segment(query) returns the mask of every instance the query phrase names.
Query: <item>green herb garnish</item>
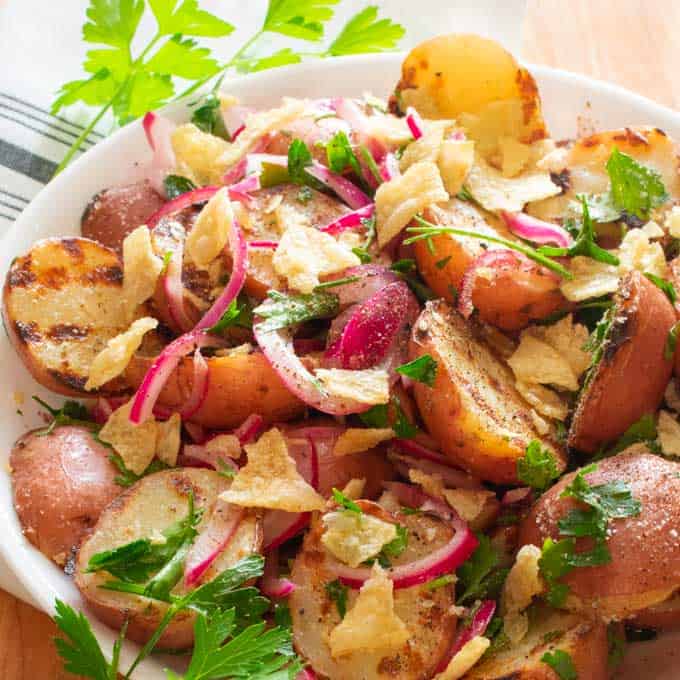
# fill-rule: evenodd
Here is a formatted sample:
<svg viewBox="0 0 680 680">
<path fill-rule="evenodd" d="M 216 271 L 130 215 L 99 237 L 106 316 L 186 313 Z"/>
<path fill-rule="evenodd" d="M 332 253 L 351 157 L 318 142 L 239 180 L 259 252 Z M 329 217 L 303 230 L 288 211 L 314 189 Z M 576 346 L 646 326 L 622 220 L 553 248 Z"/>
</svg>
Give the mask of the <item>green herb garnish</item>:
<svg viewBox="0 0 680 680">
<path fill-rule="evenodd" d="M 540 492 L 544 491 L 559 477 L 560 473 L 557 467 L 554 455 L 537 440 L 532 440 L 526 449 L 524 457 L 517 460 L 517 475 L 519 480 L 534 489 Z"/>
<path fill-rule="evenodd" d="M 326 151 L 328 167 L 334 172 L 341 174 L 348 168 L 351 170 L 360 178 L 362 177 L 361 166 L 344 131 L 339 131 L 330 139 L 326 145 Z"/>
<path fill-rule="evenodd" d="M 458 568 L 457 574 L 458 578 L 456 603 L 463 605 L 479 600 L 489 598 L 494 598 L 499 594 L 509 570 L 504 568 L 500 568 L 500 556 L 488 537 L 483 534 L 477 534 L 478 545 L 471 557 Z"/>
<path fill-rule="evenodd" d="M 335 603 L 338 613 L 341 618 L 344 618 L 347 610 L 347 603 L 349 587 L 343 584 L 338 579 L 325 583 L 325 591 L 329 598 Z"/>
<path fill-rule="evenodd" d="M 672 282 L 657 276 L 649 272 L 645 272 L 644 276 L 658 287 L 667 297 L 673 306 L 676 302 L 678 297 L 674 286 Z"/>
<path fill-rule="evenodd" d="M 542 655 L 541 661 L 551 667 L 561 680 L 578 680 L 578 675 L 571 656 L 565 651 L 558 649 L 552 652 L 547 652 Z"/>
<path fill-rule="evenodd" d="M 673 359 L 676 350 L 678 337 L 678 333 L 680 330 L 680 321 L 677 321 L 671 328 L 667 336 L 664 351 L 664 356 L 665 360 L 669 361 Z"/>
<path fill-rule="evenodd" d="M 437 372 L 437 363 L 429 354 L 425 354 L 412 361 L 397 367 L 396 372 L 407 377 L 431 387 L 433 387 Z"/>
<path fill-rule="evenodd" d="M 52 419 L 49 425 L 35 433 L 39 436 L 43 436 L 52 433 L 55 428 L 68 425 L 75 425 L 82 426 L 94 431 L 98 431 L 101 427 L 92 420 L 86 407 L 78 402 L 72 400 L 68 400 L 64 402 L 61 408 L 57 409 L 52 407 L 40 398 L 34 395 L 32 398 L 41 406 L 46 409 Z"/>
<path fill-rule="evenodd" d="M 332 318 L 337 314 L 339 303 L 336 295 L 322 291 L 304 295 L 290 295 L 270 290 L 266 300 L 253 310 L 253 314 L 261 318 L 257 325 L 258 329 L 265 332 L 269 332 L 311 320 Z"/>
<path fill-rule="evenodd" d="M 183 194 L 195 189 L 196 185 L 188 178 L 178 175 L 171 174 L 166 176 L 163 182 L 166 194 L 168 200 L 172 200 Z"/>
<path fill-rule="evenodd" d="M 332 488 L 332 494 L 334 499 L 337 504 L 345 510 L 354 513 L 361 515 L 363 512 L 358 504 L 349 498 L 339 490 L 336 488 Z"/>
</svg>

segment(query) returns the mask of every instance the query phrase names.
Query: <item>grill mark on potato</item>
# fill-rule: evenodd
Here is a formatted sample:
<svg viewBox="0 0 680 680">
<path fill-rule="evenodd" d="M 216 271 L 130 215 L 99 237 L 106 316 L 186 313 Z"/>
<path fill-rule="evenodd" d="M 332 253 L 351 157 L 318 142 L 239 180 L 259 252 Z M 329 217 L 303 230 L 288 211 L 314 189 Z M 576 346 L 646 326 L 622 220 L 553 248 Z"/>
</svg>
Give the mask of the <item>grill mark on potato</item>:
<svg viewBox="0 0 680 680">
<path fill-rule="evenodd" d="M 614 135 L 613 140 L 620 141 L 629 144 L 634 147 L 637 146 L 648 146 L 650 141 L 640 132 L 627 127 L 625 127 L 623 133 L 621 133 Z"/>
<path fill-rule="evenodd" d="M 61 245 L 64 250 L 68 253 L 70 257 L 78 262 L 80 262 L 84 259 L 84 255 L 81 244 L 77 239 L 69 238 L 62 238 L 61 241 Z"/>
<path fill-rule="evenodd" d="M 19 321 L 15 321 L 14 323 L 17 334 L 21 341 L 26 343 L 33 342 L 39 342 L 42 338 L 41 334 L 37 331 L 38 325 L 34 322 L 27 323 Z"/>
<path fill-rule="evenodd" d="M 49 329 L 47 333 L 48 337 L 57 342 L 68 340 L 83 339 L 87 337 L 90 329 L 71 324 L 57 324 Z"/>
<path fill-rule="evenodd" d="M 100 266 L 86 273 L 83 278 L 87 283 L 94 284 L 103 284 L 120 285 L 123 280 L 123 269 L 118 265 L 112 265 L 110 266 Z"/>
<path fill-rule="evenodd" d="M 43 288 L 57 290 L 61 288 L 65 285 L 70 282 L 69 272 L 66 268 L 61 266 L 59 267 L 53 267 L 45 270 L 41 273 L 40 282 Z"/>
<path fill-rule="evenodd" d="M 17 261 L 16 266 L 13 266 L 8 277 L 8 283 L 10 288 L 21 287 L 26 287 L 35 282 L 37 277 L 31 269 L 31 260 L 29 256 L 21 260 Z"/>
<path fill-rule="evenodd" d="M 56 380 L 67 386 L 80 391 L 84 390 L 85 383 L 87 382 L 87 376 L 81 376 L 65 368 L 64 370 L 53 369 L 49 370 L 49 374 Z"/>
</svg>

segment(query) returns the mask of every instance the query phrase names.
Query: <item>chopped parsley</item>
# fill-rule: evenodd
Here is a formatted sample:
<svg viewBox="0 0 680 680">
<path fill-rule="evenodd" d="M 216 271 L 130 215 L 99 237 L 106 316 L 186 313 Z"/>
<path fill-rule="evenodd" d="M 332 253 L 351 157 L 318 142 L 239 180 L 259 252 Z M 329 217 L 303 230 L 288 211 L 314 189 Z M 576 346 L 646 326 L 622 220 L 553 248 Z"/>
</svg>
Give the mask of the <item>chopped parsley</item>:
<svg viewBox="0 0 680 680">
<path fill-rule="evenodd" d="M 357 276 L 351 276 L 332 280 L 319 284 L 314 288 L 314 292 L 325 290 L 347 284 L 352 283 L 359 281 L 361 277 Z"/>
<path fill-rule="evenodd" d="M 634 215 L 641 219 L 647 219 L 651 210 L 660 205 L 669 198 L 660 175 L 653 170 L 639 163 L 633 158 L 614 147 L 606 166 L 611 185 L 611 194 L 614 205 L 629 214 Z"/>
<path fill-rule="evenodd" d="M 388 558 L 398 557 L 405 550 L 408 545 L 409 535 L 408 527 L 398 524 L 396 525 L 397 536 L 391 541 L 383 546 L 381 553 L 383 554 Z"/>
<path fill-rule="evenodd" d="M 509 570 L 504 568 L 500 568 L 500 554 L 493 545 L 489 537 L 483 534 L 477 534 L 478 545 L 471 557 L 457 569 L 457 592 L 456 603 L 465 605 L 478 600 L 490 598 L 495 599 L 500 593 L 501 589 Z"/>
<path fill-rule="evenodd" d="M 309 294 L 293 295 L 285 294 L 271 289 L 266 300 L 253 310 L 253 314 L 262 319 L 256 324 L 260 331 L 269 332 L 314 319 L 323 319 L 332 318 L 337 314 L 339 303 L 336 295 L 322 291 Z"/>
<path fill-rule="evenodd" d="M 239 297 L 233 300 L 217 323 L 207 331 L 214 334 L 221 334 L 227 329 L 235 326 L 248 329 L 252 327 L 253 315 L 252 304 L 248 298 L 240 294 Z"/>
<path fill-rule="evenodd" d="M 571 656 L 563 650 L 558 649 L 552 652 L 545 652 L 541 658 L 541 661 L 551 667 L 561 680 L 578 680 L 578 675 Z"/>
<path fill-rule="evenodd" d="M 439 269 L 444 269 L 451 259 L 452 257 L 453 256 L 449 255 L 435 262 L 435 266 Z"/>
<path fill-rule="evenodd" d="M 673 306 L 677 300 L 677 293 L 672 282 L 668 281 L 649 272 L 645 272 L 644 276 L 653 283 L 666 295 Z"/>
<path fill-rule="evenodd" d="M 76 425 L 88 428 L 96 432 L 100 429 L 100 426 L 92 420 L 86 407 L 82 404 L 73 400 L 68 400 L 64 402 L 61 408 L 57 409 L 52 407 L 40 398 L 35 395 L 31 398 L 41 406 L 46 409 L 52 419 L 49 425 L 35 433 L 39 436 L 43 436 L 52 433 L 55 428 L 68 425 Z"/>
<path fill-rule="evenodd" d="M 413 380 L 424 384 L 432 388 L 436 377 L 438 364 L 429 354 L 425 354 L 409 362 L 399 366 L 395 369 L 397 373 L 405 376 Z"/>
<path fill-rule="evenodd" d="M 162 470 L 169 469 L 169 466 L 158 459 L 152 460 L 148 467 L 139 475 L 127 468 L 121 456 L 113 451 L 108 456 L 109 461 L 116 467 L 119 473 L 114 479 L 115 483 L 122 487 L 127 487 L 131 486 L 145 476 Z M 100 440 L 95 436 L 98 442 L 110 448 L 112 448 L 109 444 Z"/>
<path fill-rule="evenodd" d="M 194 111 L 191 118 L 191 122 L 204 132 L 218 136 L 229 141 L 231 141 L 225 126 L 220 106 L 220 99 L 214 92 L 210 92 L 201 100 L 200 105 Z"/>
<path fill-rule="evenodd" d="M 397 395 L 392 395 L 390 404 L 381 404 L 373 406 L 372 408 L 358 415 L 360 420 L 369 427 L 378 428 L 386 428 L 391 426 L 397 437 L 404 439 L 409 439 L 414 437 L 419 432 L 419 428 L 409 421 L 401 406 L 401 403 Z M 394 411 L 394 423 L 390 424 L 390 405 Z"/>
<path fill-rule="evenodd" d="M 612 446 L 597 453 L 595 457 L 596 460 L 612 456 L 637 443 L 643 443 L 655 453 L 661 453 L 657 441 L 657 430 L 654 415 L 650 413 L 642 416 L 639 420 L 632 424 L 616 442 Z"/>
<path fill-rule="evenodd" d="M 398 273 L 406 273 L 414 271 L 416 268 L 416 263 L 414 259 L 409 258 L 406 258 L 395 261 L 390 267 L 391 270 Z"/>
<path fill-rule="evenodd" d="M 680 330 L 680 320 L 673 325 L 668 333 L 664 349 L 664 358 L 668 361 L 672 360 L 675 354 L 676 348 L 677 347 L 678 333 Z"/>
<path fill-rule="evenodd" d="M 172 175 L 167 175 L 163 181 L 165 192 L 168 200 L 172 200 L 183 194 L 195 189 L 196 185 L 188 178 L 178 175 L 170 174 Z"/>
<path fill-rule="evenodd" d="M 332 494 L 335 501 L 340 507 L 347 511 L 361 515 L 363 513 L 359 505 L 344 494 L 341 491 L 334 487 L 332 490 Z"/>
<path fill-rule="evenodd" d="M 335 603 L 338 613 L 341 618 L 344 618 L 347 610 L 347 604 L 349 587 L 343 584 L 338 579 L 325 583 L 325 590 L 328 597 Z"/>
<path fill-rule="evenodd" d="M 361 179 L 362 173 L 360 164 L 344 131 L 339 131 L 330 139 L 326 145 L 326 152 L 328 167 L 334 172 L 341 174 L 349 168 Z"/>
<path fill-rule="evenodd" d="M 383 178 L 372 154 L 366 146 L 362 144 L 359 148 L 362 157 L 373 178 L 378 185 L 382 184 Z"/>
<path fill-rule="evenodd" d="M 445 574 L 433 579 L 425 584 L 426 589 L 429 591 L 433 591 L 451 584 L 456 582 L 456 576 L 452 574 Z"/>
<path fill-rule="evenodd" d="M 547 448 L 543 447 L 538 440 L 532 440 L 526 448 L 525 455 L 517 460 L 517 476 L 519 480 L 537 491 L 542 492 L 546 490 L 560 475 L 554 456 Z"/>
</svg>

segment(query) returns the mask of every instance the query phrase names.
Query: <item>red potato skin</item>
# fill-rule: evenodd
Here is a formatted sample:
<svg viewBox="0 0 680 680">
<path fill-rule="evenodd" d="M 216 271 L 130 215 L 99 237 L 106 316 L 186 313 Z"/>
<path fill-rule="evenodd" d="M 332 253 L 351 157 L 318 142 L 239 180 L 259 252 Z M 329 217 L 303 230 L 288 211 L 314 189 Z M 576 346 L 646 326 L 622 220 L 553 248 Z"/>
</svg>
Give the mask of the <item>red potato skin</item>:
<svg viewBox="0 0 680 680">
<path fill-rule="evenodd" d="M 673 369 L 673 362 L 666 359 L 664 353 L 668 334 L 676 319 L 676 312 L 664 293 L 641 273 L 636 271 L 629 274 L 624 278 L 615 299 L 616 311 L 610 338 L 605 346 L 603 358 L 589 384 L 580 397 L 573 419 L 568 438 L 569 446 L 588 453 L 594 453 L 604 444 L 615 440 L 644 415 L 655 412 L 661 403 Z"/>
<path fill-rule="evenodd" d="M 227 356 L 206 358 L 209 371 L 207 395 L 200 408 L 189 420 L 212 429 L 229 429 L 239 426 L 252 412 L 262 415 L 268 424 L 280 421 L 286 421 L 303 415 L 307 406 L 289 391 L 264 356 L 257 351 L 250 354 L 235 354 Z M 186 358 L 181 361 L 164 386 L 158 401 L 159 405 L 175 410 L 183 404 L 191 393 L 193 377 L 193 359 Z M 154 358 L 136 354 L 127 367 L 123 376 L 131 389 L 136 389 L 140 385 Z"/>
<path fill-rule="evenodd" d="M 95 195 L 85 210 L 81 222 L 81 236 L 92 239 L 115 250 L 120 253 L 122 249 L 122 242 L 128 234 L 141 225 L 165 203 L 165 199 L 146 181 L 105 189 Z"/>
<path fill-rule="evenodd" d="M 566 602 L 567 609 L 592 613 L 593 607 L 602 617 L 618 620 L 626 619 L 649 607 L 664 601 L 680 586 L 680 514 L 677 509 L 680 496 L 680 464 L 651 454 L 643 446 L 635 446 L 616 456 L 599 461 L 596 471 L 585 476 L 591 485 L 622 481 L 628 484 L 634 497 L 642 503 L 639 516 L 610 521 L 607 543 L 612 559 L 610 563 L 595 567 L 576 568 L 563 579 L 572 591 Z M 520 526 L 519 545 L 531 544 L 541 547 L 546 538 L 559 539 L 558 522 L 569 510 L 579 505 L 572 499 L 559 497 L 577 473 L 569 473 L 543 495 Z M 587 539 L 577 539 L 577 552 L 588 548 Z"/>
<path fill-rule="evenodd" d="M 676 630 L 680 629 L 680 595 L 676 594 L 667 601 L 644 610 L 640 612 L 628 622 L 633 626 L 637 628 L 650 628 L 660 630 Z"/>
<path fill-rule="evenodd" d="M 28 432 L 16 442 L 10 455 L 15 508 L 26 538 L 50 559 L 63 566 L 83 539 L 95 524 L 101 512 L 123 490 L 114 482 L 118 472 L 109 460 L 110 450 L 95 440 L 90 431 L 83 427 L 66 426 L 57 428 L 50 434 L 42 435 L 37 431 Z"/>
<path fill-rule="evenodd" d="M 676 290 L 680 290 L 680 256 L 669 263 L 669 265 L 671 272 L 671 278 Z M 673 372 L 676 377 L 680 377 L 680 342 L 676 346 L 673 365 Z M 680 320 L 680 300 L 675 305 L 676 318 Z"/>
</svg>

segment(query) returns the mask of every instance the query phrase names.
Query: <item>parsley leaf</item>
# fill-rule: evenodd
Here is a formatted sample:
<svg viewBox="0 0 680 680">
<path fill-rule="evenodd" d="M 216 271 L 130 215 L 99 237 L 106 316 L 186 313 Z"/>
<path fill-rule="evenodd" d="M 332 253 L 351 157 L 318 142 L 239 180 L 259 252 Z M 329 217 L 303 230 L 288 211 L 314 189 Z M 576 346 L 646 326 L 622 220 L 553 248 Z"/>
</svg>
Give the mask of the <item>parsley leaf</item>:
<svg viewBox="0 0 680 680">
<path fill-rule="evenodd" d="M 347 610 L 347 603 L 349 587 L 343 584 L 338 579 L 325 583 L 325 590 L 330 600 L 335 603 L 338 613 L 343 619 Z"/>
<path fill-rule="evenodd" d="M 257 325 L 258 329 L 264 332 L 269 332 L 314 319 L 322 319 L 331 318 L 336 315 L 339 303 L 336 295 L 322 291 L 309 294 L 289 295 L 270 290 L 266 300 L 253 310 L 253 314 L 261 318 Z"/>
<path fill-rule="evenodd" d="M 239 59 L 236 63 L 237 70 L 242 73 L 251 73 L 287 65 L 299 63 L 302 61 L 302 56 L 298 53 L 294 52 L 291 48 L 283 48 L 268 56 L 245 59 Z"/>
<path fill-rule="evenodd" d="M 574 539 L 565 539 L 557 541 L 546 538 L 542 547 L 541 556 L 538 561 L 540 572 L 548 586 L 546 599 L 551 606 L 558 608 L 562 606 L 569 592 L 569 588 L 565 583 L 560 583 L 559 579 L 569 573 L 573 568 L 569 562 L 569 557 L 574 553 L 575 545 Z"/>
<path fill-rule="evenodd" d="M 323 24 L 333 17 L 331 6 L 337 4 L 339 0 L 270 0 L 267 14 L 264 23 L 263 30 L 278 33 L 295 38 L 310 41 L 320 41 L 324 35 L 324 28 Z"/>
<path fill-rule="evenodd" d="M 149 0 L 149 4 L 158 23 L 159 31 L 164 35 L 173 35 L 179 33 L 186 35 L 198 37 L 222 37 L 231 34 L 234 29 L 232 25 L 209 13 L 199 8 L 197 0 Z"/>
<path fill-rule="evenodd" d="M 228 328 L 235 326 L 246 328 L 251 328 L 253 321 L 253 313 L 250 300 L 243 295 L 239 295 L 238 298 L 234 299 L 227 308 L 218 322 L 208 330 L 209 333 L 216 334 L 221 334 Z"/>
<path fill-rule="evenodd" d="M 101 427 L 92 420 L 86 407 L 78 402 L 72 400 L 68 400 L 63 403 L 62 407 L 58 409 L 54 408 L 35 395 L 31 398 L 41 406 L 46 409 L 52 419 L 49 425 L 35 433 L 40 436 L 49 435 L 55 428 L 67 425 L 78 425 L 89 428 L 94 431 L 98 431 Z"/>
<path fill-rule="evenodd" d="M 432 387 L 436 377 L 438 364 L 429 354 L 425 354 L 412 361 L 397 367 L 396 372 L 408 377 L 415 381 L 420 382 L 428 386 Z"/>
<path fill-rule="evenodd" d="M 120 455 L 112 451 L 108 456 L 109 461 L 113 463 L 120 473 L 114 480 L 116 484 L 123 487 L 127 487 L 131 486 L 144 476 L 163 470 L 169 469 L 169 466 L 158 459 L 154 459 L 144 471 L 139 475 L 128 469 Z M 102 442 L 96 436 L 95 438 L 101 443 L 110 448 L 112 448 L 108 443 Z"/>
<path fill-rule="evenodd" d="M 667 201 L 668 195 L 660 175 L 614 147 L 606 166 L 611 181 L 611 192 L 613 203 L 619 208 L 642 219 L 646 219 L 651 209 Z"/>
<path fill-rule="evenodd" d="M 664 349 L 664 356 L 665 360 L 669 361 L 673 359 L 676 350 L 678 337 L 678 333 L 680 330 L 680 320 L 673 325 L 668 333 Z"/>
<path fill-rule="evenodd" d="M 542 446 L 538 440 L 532 440 L 527 447 L 525 452 L 525 456 L 517 460 L 517 475 L 519 480 L 534 489 L 540 492 L 544 491 L 559 477 L 559 473 L 554 456 L 549 450 Z"/>
<path fill-rule="evenodd" d="M 658 287 L 668 298 L 673 306 L 677 300 L 677 293 L 672 282 L 657 276 L 649 272 L 645 272 L 644 276 Z"/>
<path fill-rule="evenodd" d="M 220 101 L 218 96 L 211 92 L 206 95 L 194 111 L 191 118 L 191 122 L 204 132 L 218 136 L 223 138 L 229 141 L 229 136 L 225 126 L 220 107 Z"/>
<path fill-rule="evenodd" d="M 387 19 L 377 20 L 378 14 L 378 6 L 368 6 L 352 17 L 328 48 L 328 54 L 335 56 L 364 53 L 380 52 L 395 49 L 405 33 L 404 27 Z"/>
<path fill-rule="evenodd" d="M 362 177 L 361 167 L 347 136 L 344 131 L 339 131 L 330 139 L 326 145 L 326 152 L 328 167 L 334 172 L 341 174 L 349 167 L 358 177 Z"/>
<path fill-rule="evenodd" d="M 398 396 L 395 393 L 391 398 L 391 403 L 396 415 L 392 427 L 397 437 L 404 439 L 409 439 L 414 437 L 419 432 L 419 428 L 409 420 L 402 408 L 400 400 Z"/>
<path fill-rule="evenodd" d="M 585 201 L 588 207 L 588 211 L 593 221 L 600 223 L 605 223 L 617 221 L 621 218 L 621 212 L 614 204 L 610 191 L 600 194 L 584 194 L 577 197 L 579 200 L 570 202 L 569 207 L 570 211 L 582 218 L 583 212 L 583 206 L 581 201 Z"/>
<path fill-rule="evenodd" d="M 500 560 L 499 553 L 494 547 L 489 537 L 483 534 L 477 534 L 478 545 L 471 557 L 458 568 L 457 573 L 458 578 L 457 587 L 458 594 L 456 600 L 461 605 L 467 604 L 479 599 L 492 598 L 498 595 L 509 570 L 499 568 Z"/>
<path fill-rule="evenodd" d="M 644 443 L 653 451 L 658 451 L 658 444 L 656 443 L 657 431 L 655 420 L 653 414 L 645 414 L 639 420 L 632 424 L 616 442 L 613 446 L 600 452 L 595 456 L 595 460 L 597 460 L 617 454 L 635 443 Z"/>
<path fill-rule="evenodd" d="M 408 547 L 409 531 L 407 527 L 399 524 L 396 524 L 397 536 L 391 541 L 383 546 L 381 553 L 382 553 L 389 558 L 398 557 Z"/>
<path fill-rule="evenodd" d="M 339 490 L 335 486 L 332 490 L 332 494 L 335 502 L 345 510 L 351 512 L 358 514 L 363 514 L 361 509 L 359 505 L 349 498 Z"/>
<path fill-rule="evenodd" d="M 54 620 L 57 626 L 68 639 L 54 638 L 55 645 L 59 654 L 65 661 L 64 668 L 71 673 L 96 680 L 116 680 L 116 669 L 109 665 L 104 656 L 97 640 L 87 619 L 81 612 L 77 612 L 69 605 L 57 599 L 55 603 L 56 614 Z"/>
<path fill-rule="evenodd" d="M 180 35 L 175 35 L 169 40 L 150 58 L 145 67 L 149 72 L 167 74 L 190 80 L 196 80 L 200 78 L 212 76 L 222 69 L 220 63 L 211 57 L 209 49 L 198 47 L 196 41 L 191 39 L 182 39 Z"/>
<path fill-rule="evenodd" d="M 196 185 L 188 178 L 178 175 L 170 174 L 165 177 L 163 183 L 166 194 L 168 200 L 172 200 L 183 194 L 195 189 Z"/>
<path fill-rule="evenodd" d="M 545 652 L 541 658 L 541 661 L 551 667 L 561 680 L 578 680 L 578 675 L 571 656 L 565 651 L 558 649 L 552 652 Z"/>
<path fill-rule="evenodd" d="M 306 172 L 305 168 L 311 165 L 313 161 L 311 153 L 305 142 L 299 139 L 294 139 L 291 143 L 288 150 L 287 171 L 289 181 L 301 185 L 305 185 L 317 189 L 322 189 L 323 185 L 317 180 Z"/>
<path fill-rule="evenodd" d="M 378 428 L 385 428 L 389 427 L 389 421 L 388 404 L 379 404 L 374 406 L 362 413 L 358 414 L 361 421 L 369 427 Z"/>
</svg>

